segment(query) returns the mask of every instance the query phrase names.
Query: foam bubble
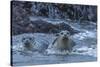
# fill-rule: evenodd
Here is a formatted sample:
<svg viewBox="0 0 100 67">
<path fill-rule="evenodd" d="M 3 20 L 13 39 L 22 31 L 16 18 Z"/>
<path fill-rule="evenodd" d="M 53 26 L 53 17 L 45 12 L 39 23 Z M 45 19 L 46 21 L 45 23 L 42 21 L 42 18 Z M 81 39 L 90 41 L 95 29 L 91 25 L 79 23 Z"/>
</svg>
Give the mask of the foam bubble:
<svg viewBox="0 0 100 67">
<path fill-rule="evenodd" d="M 83 46 L 79 48 L 77 48 L 75 49 L 73 53 L 72 51 L 72 54 L 78 54 L 83 55 L 87 55 L 95 57 L 97 57 L 97 49 L 95 47 L 95 49 L 84 46 Z"/>
</svg>

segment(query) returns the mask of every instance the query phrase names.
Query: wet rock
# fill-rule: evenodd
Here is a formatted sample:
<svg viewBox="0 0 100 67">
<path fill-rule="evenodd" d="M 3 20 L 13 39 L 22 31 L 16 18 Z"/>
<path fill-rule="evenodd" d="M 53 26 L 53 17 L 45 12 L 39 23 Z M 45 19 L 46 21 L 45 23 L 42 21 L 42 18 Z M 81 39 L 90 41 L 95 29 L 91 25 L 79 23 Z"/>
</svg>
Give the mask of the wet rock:
<svg viewBox="0 0 100 67">
<path fill-rule="evenodd" d="M 32 16 L 40 17 L 44 17 L 52 19 L 56 19 L 54 18 L 66 20 L 68 19 L 73 20 L 88 21 L 92 21 L 96 22 L 97 20 L 97 7 L 95 6 L 81 5 L 83 6 L 79 5 L 63 4 L 50 3 L 36 2 L 19 1 L 18 1 L 12 1 L 11 3 L 12 11 L 11 9 L 12 14 L 11 18 L 13 19 L 11 19 L 12 25 L 11 24 L 12 30 L 12 35 L 15 35 L 25 33 L 30 33 L 28 32 L 32 33 L 36 32 L 49 33 L 56 33 L 60 31 L 61 30 L 66 30 L 70 31 L 71 35 L 72 34 L 80 32 L 74 29 L 68 24 L 62 23 L 55 25 L 54 25 L 50 23 L 47 22 L 49 21 L 44 21 L 40 19 L 39 19 L 35 21 L 30 21 L 29 17 Z M 88 23 L 90 22 L 85 22 Z"/>
<path fill-rule="evenodd" d="M 35 33 L 37 32 L 40 33 L 38 32 L 43 33 L 57 33 L 62 30 L 68 30 L 71 34 L 72 35 L 79 32 L 79 31 L 76 30 L 71 27 L 70 25 L 63 23 L 55 24 L 57 25 L 47 22 L 48 21 L 44 21 L 40 19 L 38 20 L 32 21 L 29 23 L 25 24 L 21 23 L 23 24 L 19 23 L 21 24 L 17 23 L 12 24 L 12 33 L 13 35 L 25 33 Z"/>
</svg>

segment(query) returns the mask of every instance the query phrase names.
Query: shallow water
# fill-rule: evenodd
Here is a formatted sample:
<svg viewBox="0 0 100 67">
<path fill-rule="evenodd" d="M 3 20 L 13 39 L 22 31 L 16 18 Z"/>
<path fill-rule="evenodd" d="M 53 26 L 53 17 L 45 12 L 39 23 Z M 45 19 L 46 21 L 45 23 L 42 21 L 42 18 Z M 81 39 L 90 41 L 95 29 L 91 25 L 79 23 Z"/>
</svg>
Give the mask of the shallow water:
<svg viewBox="0 0 100 67">
<path fill-rule="evenodd" d="M 56 64 L 60 63 L 58 64 L 63 63 L 70 63 L 83 62 L 89 62 L 96 61 L 97 58 L 95 57 L 90 56 L 86 55 L 70 54 L 72 55 L 44 55 L 36 56 L 36 55 L 29 57 L 31 56 L 28 56 L 24 57 L 26 56 L 23 57 L 16 55 L 13 57 L 14 61 L 14 64 L 12 65 L 32 65 L 45 64 Z"/>
<path fill-rule="evenodd" d="M 14 66 L 19 65 L 30 65 L 45 64 L 51 64 L 66 63 L 70 63 L 75 62 L 73 63 L 80 62 L 85 62 L 96 61 L 97 59 L 97 40 L 96 25 L 95 23 L 92 23 L 88 25 L 81 24 L 79 23 L 80 24 L 76 23 L 71 23 L 65 22 L 67 23 L 73 27 L 74 28 L 81 31 L 81 32 L 74 35 L 71 36 L 73 37 L 71 37 L 74 42 L 75 40 L 76 45 L 73 49 L 72 53 L 67 54 L 63 54 L 66 52 L 58 52 L 60 51 L 56 52 L 57 51 L 53 52 L 52 50 L 49 50 L 49 53 L 42 52 L 38 52 L 42 50 L 44 50 L 44 52 L 51 43 L 52 43 L 55 38 L 56 37 L 52 34 L 36 33 L 32 34 L 34 33 L 19 34 L 21 35 L 12 36 L 12 61 Z M 25 37 L 27 36 L 32 37 L 34 37 L 36 41 L 36 45 L 37 45 L 39 46 L 35 48 L 39 49 L 41 50 L 37 51 L 33 52 L 34 51 L 28 51 L 24 52 L 26 51 L 23 52 L 23 45 L 21 41 L 22 38 Z M 50 23 L 52 23 L 55 21 L 53 20 L 49 20 Z M 47 21 L 48 21 L 48 19 L 44 20 Z M 90 25 L 90 30 L 89 28 Z M 57 20 L 56 21 L 57 23 Z M 43 45 L 44 44 L 46 45 Z"/>
</svg>

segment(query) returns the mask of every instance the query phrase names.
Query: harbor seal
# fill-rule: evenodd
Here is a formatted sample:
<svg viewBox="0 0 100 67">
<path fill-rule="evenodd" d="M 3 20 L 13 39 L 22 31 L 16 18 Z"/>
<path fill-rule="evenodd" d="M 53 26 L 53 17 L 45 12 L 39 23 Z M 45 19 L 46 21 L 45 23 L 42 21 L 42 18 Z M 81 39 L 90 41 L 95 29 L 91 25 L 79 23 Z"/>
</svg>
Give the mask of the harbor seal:
<svg viewBox="0 0 100 67">
<path fill-rule="evenodd" d="M 35 43 L 35 42 L 34 38 L 30 37 L 25 37 L 21 39 L 23 40 L 22 41 L 24 50 L 28 51 L 32 51 L 34 47 Z"/>
<path fill-rule="evenodd" d="M 70 34 L 69 31 L 65 30 L 66 31 L 61 31 L 61 32 L 57 34 L 57 38 L 53 41 L 52 45 L 49 46 L 49 49 L 52 48 L 59 50 L 63 51 L 61 50 L 68 50 L 66 51 L 71 52 L 73 47 L 74 45 L 75 47 L 75 42 L 72 42 L 74 41 L 70 38 Z"/>
</svg>

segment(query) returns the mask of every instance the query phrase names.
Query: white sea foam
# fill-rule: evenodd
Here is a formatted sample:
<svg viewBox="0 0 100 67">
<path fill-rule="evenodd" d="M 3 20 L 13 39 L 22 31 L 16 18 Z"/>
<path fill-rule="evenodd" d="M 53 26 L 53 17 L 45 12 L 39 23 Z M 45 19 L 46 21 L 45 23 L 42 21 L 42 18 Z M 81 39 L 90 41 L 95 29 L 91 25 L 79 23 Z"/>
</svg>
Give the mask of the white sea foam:
<svg viewBox="0 0 100 67">
<path fill-rule="evenodd" d="M 41 42 L 47 43 L 48 44 L 53 42 L 51 41 L 53 41 L 55 37 L 53 35 L 40 33 L 36 33 L 34 34 L 23 34 L 15 36 L 13 36 L 13 42 L 15 42 L 11 45 L 13 45 L 12 48 L 13 50 L 18 51 L 23 50 L 23 46 L 21 42 L 21 39 L 26 36 L 34 37 L 32 36 L 34 36 L 36 40 L 37 43 L 35 44 L 39 44 L 35 47 L 37 48 L 39 46 L 40 46 L 39 48 L 40 50 L 41 46 L 40 45 L 43 43 Z M 66 50 L 62 51 L 53 49 L 49 49 L 45 50 L 47 51 L 47 54 L 59 54 L 63 55 L 68 54 L 75 54 L 84 55 L 88 55 L 96 57 L 97 55 L 96 51 L 96 47 L 91 48 L 93 47 L 84 46 L 80 46 L 82 47 L 77 47 L 75 50 L 75 53 L 73 50 L 72 53 L 70 53 Z M 72 37 L 76 37 L 74 38 L 78 39 L 76 38 L 80 39 L 76 41 L 79 41 L 86 38 L 87 37 L 95 37 L 93 33 L 89 32 L 85 33 L 82 33 L 76 34 Z M 76 45 L 78 46 L 78 44 Z"/>
<path fill-rule="evenodd" d="M 73 38 L 78 38 L 78 40 L 82 40 L 86 38 L 96 38 L 96 33 L 95 32 L 87 31 L 85 29 L 85 31 L 74 35 Z"/>
<path fill-rule="evenodd" d="M 79 48 L 77 48 L 75 49 L 73 53 L 72 51 L 72 54 L 78 54 L 83 55 L 87 55 L 95 57 L 97 57 L 97 49 L 95 48 L 88 48 L 87 46 L 83 46 Z"/>
<path fill-rule="evenodd" d="M 65 55 L 70 53 L 66 50 L 61 51 L 59 50 L 52 49 L 48 49 L 46 50 L 47 54 L 52 54 Z"/>
<path fill-rule="evenodd" d="M 47 51 L 47 54 L 56 54 L 61 55 L 74 54 L 85 55 L 94 56 L 92 57 L 97 57 L 97 52 L 95 51 L 97 51 L 95 47 L 95 49 L 86 47 L 87 46 L 82 46 L 84 47 L 77 48 L 72 51 L 73 52 L 68 52 L 67 50 L 63 50 L 63 51 L 53 49 L 49 49 L 45 50 Z"/>
</svg>

